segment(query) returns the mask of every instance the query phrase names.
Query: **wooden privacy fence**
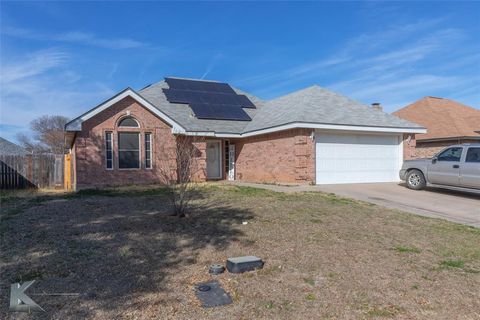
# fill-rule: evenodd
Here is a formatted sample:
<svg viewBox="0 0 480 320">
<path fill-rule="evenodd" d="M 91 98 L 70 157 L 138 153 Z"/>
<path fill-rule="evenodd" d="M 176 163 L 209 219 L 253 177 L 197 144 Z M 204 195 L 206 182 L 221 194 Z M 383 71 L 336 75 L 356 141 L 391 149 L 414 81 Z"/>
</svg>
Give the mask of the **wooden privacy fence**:
<svg viewBox="0 0 480 320">
<path fill-rule="evenodd" d="M 64 155 L 44 154 L 30 154 L 25 156 L 11 155 L 0 155 L 1 168 L 0 177 L 0 189 L 12 189 L 35 188 L 63 188 L 64 180 L 63 182 L 64 166 L 63 168 Z"/>
</svg>

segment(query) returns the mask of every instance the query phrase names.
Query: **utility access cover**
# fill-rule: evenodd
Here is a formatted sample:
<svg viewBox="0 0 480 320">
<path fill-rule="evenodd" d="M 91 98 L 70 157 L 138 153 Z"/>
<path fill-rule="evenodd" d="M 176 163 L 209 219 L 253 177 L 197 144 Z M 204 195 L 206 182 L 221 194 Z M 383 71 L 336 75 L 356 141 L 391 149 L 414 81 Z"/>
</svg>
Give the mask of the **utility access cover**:
<svg viewBox="0 0 480 320">
<path fill-rule="evenodd" d="M 210 282 L 200 283 L 195 286 L 195 294 L 202 304 L 203 307 L 212 307 L 224 305 L 232 303 L 232 300 L 229 294 L 223 289 L 218 281 L 212 281 Z"/>
</svg>

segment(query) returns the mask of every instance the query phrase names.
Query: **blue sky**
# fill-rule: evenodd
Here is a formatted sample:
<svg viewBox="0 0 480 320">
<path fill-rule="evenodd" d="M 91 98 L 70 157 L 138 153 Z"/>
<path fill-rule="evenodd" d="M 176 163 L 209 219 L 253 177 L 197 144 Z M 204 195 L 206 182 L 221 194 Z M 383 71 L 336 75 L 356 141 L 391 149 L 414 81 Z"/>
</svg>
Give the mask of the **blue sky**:
<svg viewBox="0 0 480 320">
<path fill-rule="evenodd" d="M 265 99 L 276 97 L 315 84 L 354 98 L 364 103 L 381 102 L 387 112 L 391 112 L 427 95 L 451 98 L 480 109 L 480 2 L 249 2 L 245 3 L 219 2 L 176 2 L 1 2 L 0 21 L 1 102 L 0 135 L 13 140 L 17 132 L 27 130 L 29 121 L 42 114 L 60 114 L 71 118 L 75 117 L 128 86 L 137 89 L 171 76 L 202 78 L 223 81 Z"/>
</svg>

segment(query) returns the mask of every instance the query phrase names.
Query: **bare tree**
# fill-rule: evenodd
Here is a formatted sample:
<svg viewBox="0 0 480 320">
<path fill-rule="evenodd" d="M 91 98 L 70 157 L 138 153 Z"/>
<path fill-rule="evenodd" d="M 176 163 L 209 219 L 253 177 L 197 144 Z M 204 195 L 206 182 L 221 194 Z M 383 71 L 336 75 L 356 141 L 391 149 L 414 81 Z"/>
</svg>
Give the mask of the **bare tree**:
<svg viewBox="0 0 480 320">
<path fill-rule="evenodd" d="M 168 149 L 162 151 L 163 157 L 160 162 L 160 175 L 161 183 L 167 187 L 169 192 L 169 198 L 173 206 L 175 215 L 179 217 L 184 217 L 197 188 L 195 181 L 199 174 L 203 170 L 199 164 L 199 160 L 201 156 L 201 152 L 197 146 L 205 139 L 196 137 L 175 136 L 175 147 Z"/>
<path fill-rule="evenodd" d="M 31 152 L 45 153 L 49 152 L 57 154 L 62 154 L 64 150 L 64 125 L 68 122 L 68 118 L 57 115 L 48 116 L 50 115 L 45 115 L 30 121 L 30 128 L 33 133 L 33 138 L 23 133 L 17 134 L 17 139 L 24 148 Z"/>
</svg>

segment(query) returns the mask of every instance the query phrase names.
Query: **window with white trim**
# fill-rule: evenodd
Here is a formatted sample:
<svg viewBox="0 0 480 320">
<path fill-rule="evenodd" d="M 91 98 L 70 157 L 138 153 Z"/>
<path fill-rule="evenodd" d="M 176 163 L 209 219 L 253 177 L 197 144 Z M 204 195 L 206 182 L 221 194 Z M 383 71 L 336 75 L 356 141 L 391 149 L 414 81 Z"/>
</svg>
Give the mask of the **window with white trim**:
<svg viewBox="0 0 480 320">
<path fill-rule="evenodd" d="M 118 132 L 118 157 L 119 169 L 140 169 L 140 133 L 136 132 Z"/>
<path fill-rule="evenodd" d="M 152 134 L 150 133 L 145 133 L 145 168 L 150 169 L 152 168 Z"/>
<path fill-rule="evenodd" d="M 118 125 L 120 127 L 130 127 L 139 128 L 139 123 L 133 117 L 127 116 L 129 117 L 125 117 L 121 120 L 120 121 Z"/>
<path fill-rule="evenodd" d="M 105 132 L 105 147 L 106 153 L 105 151 L 106 163 L 106 169 L 111 170 L 113 169 L 113 142 L 112 138 L 113 136 L 112 132 Z"/>
</svg>

